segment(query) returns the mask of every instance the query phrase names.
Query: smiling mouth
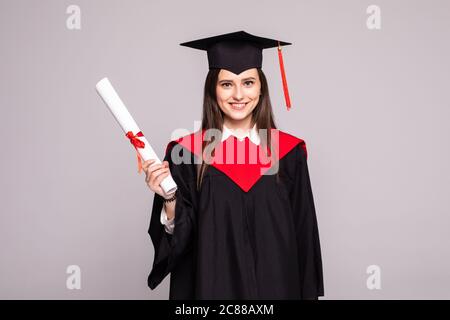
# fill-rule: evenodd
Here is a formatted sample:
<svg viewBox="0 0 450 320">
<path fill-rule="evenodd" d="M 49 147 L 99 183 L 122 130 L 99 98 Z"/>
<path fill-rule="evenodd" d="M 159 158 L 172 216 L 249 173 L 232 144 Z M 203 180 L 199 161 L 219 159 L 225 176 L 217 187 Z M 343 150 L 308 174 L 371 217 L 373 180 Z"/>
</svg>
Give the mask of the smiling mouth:
<svg viewBox="0 0 450 320">
<path fill-rule="evenodd" d="M 248 102 L 246 103 L 230 103 L 230 104 L 232 108 L 232 109 L 237 110 L 241 110 L 245 108 L 245 107 L 248 103 Z"/>
</svg>

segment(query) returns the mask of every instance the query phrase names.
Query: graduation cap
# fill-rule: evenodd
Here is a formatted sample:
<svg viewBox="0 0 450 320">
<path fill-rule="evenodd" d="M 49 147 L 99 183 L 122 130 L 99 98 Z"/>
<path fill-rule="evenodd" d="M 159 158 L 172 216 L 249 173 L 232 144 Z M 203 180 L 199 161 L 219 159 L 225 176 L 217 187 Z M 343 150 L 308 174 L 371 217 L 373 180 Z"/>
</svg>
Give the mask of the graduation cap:
<svg viewBox="0 0 450 320">
<path fill-rule="evenodd" d="M 251 68 L 262 68 L 262 49 L 277 47 L 278 51 L 279 62 L 287 111 L 291 107 L 282 54 L 281 47 L 285 45 L 290 45 L 291 43 L 255 36 L 244 31 L 229 33 L 187 42 L 182 43 L 179 45 L 201 50 L 206 50 L 209 64 L 209 69 L 225 69 L 237 74 Z"/>
</svg>

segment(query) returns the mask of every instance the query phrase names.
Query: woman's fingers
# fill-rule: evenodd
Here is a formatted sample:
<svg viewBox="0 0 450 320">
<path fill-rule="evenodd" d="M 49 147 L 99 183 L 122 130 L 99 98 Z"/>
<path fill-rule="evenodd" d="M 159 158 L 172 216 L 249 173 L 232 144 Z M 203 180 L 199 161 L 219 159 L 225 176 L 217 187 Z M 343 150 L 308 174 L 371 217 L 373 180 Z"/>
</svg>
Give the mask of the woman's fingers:
<svg viewBox="0 0 450 320">
<path fill-rule="evenodd" d="M 161 174 L 155 179 L 154 184 L 157 186 L 159 186 L 162 181 L 171 173 L 168 170 L 166 171 Z"/>
<path fill-rule="evenodd" d="M 144 161 L 143 165 L 142 163 L 142 167 L 144 170 L 148 170 L 147 169 L 151 164 L 155 162 L 155 160 L 153 159 L 149 159 L 151 160 Z"/>
<path fill-rule="evenodd" d="M 154 159 L 144 161 L 142 167 L 146 175 L 145 181 L 150 189 L 154 192 L 164 197 L 164 193 L 159 184 L 170 174 L 169 163 L 168 161 L 164 161 L 161 163 L 156 163 Z"/>
<path fill-rule="evenodd" d="M 164 167 L 163 166 L 162 164 L 155 164 L 151 166 L 146 168 L 145 170 L 146 176 L 147 174 L 146 181 L 148 181 L 150 176 L 154 171 L 159 169 Z"/>
<path fill-rule="evenodd" d="M 148 173 L 152 173 L 151 172 L 162 167 L 164 167 L 168 168 L 169 166 L 169 165 L 168 161 L 164 161 L 163 163 L 159 164 L 154 164 L 156 160 L 152 159 L 150 160 L 148 160 L 143 163 L 142 167 L 144 170 L 145 171 L 151 171 Z"/>
<path fill-rule="evenodd" d="M 153 171 L 152 172 L 149 176 L 148 182 L 152 185 L 155 185 L 155 182 L 154 182 L 158 177 L 160 175 L 163 173 L 168 172 L 169 170 L 168 168 L 160 167 L 160 168 Z"/>
<path fill-rule="evenodd" d="M 151 180 L 153 176 L 154 177 L 158 176 L 161 172 L 163 170 L 168 168 L 165 168 L 161 165 L 155 165 L 155 166 L 149 169 L 149 180 Z"/>
<path fill-rule="evenodd" d="M 148 177 L 149 171 L 148 173 L 150 165 L 154 163 L 154 160 L 148 160 L 146 161 L 142 164 L 142 166 L 143 170 L 146 175 L 146 179 Z"/>
</svg>

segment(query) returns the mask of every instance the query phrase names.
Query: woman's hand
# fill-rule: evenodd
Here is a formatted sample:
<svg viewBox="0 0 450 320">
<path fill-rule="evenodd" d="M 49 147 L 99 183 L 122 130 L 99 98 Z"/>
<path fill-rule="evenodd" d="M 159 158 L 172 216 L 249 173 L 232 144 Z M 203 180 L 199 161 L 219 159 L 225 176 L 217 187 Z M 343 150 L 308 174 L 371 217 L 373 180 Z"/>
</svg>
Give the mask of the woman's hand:
<svg viewBox="0 0 450 320">
<path fill-rule="evenodd" d="M 153 160 L 148 160 L 144 162 L 142 167 L 146 175 L 145 181 L 150 189 L 154 192 L 166 199 L 171 197 L 165 193 L 160 186 L 161 181 L 165 178 L 170 175 L 169 162 L 165 161 L 161 164 L 152 164 L 156 161 L 152 159 Z"/>
</svg>

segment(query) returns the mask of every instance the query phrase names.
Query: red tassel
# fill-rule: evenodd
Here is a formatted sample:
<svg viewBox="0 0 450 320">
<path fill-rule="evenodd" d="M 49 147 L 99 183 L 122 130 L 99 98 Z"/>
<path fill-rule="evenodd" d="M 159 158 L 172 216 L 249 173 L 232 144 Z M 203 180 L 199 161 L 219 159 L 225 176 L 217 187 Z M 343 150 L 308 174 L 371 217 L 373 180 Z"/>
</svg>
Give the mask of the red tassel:
<svg viewBox="0 0 450 320">
<path fill-rule="evenodd" d="M 278 53 L 280 69 L 282 79 L 283 87 L 284 94 L 287 108 L 288 112 L 289 111 L 291 107 L 291 103 L 289 95 L 288 87 L 286 77 L 283 60 L 282 51 L 282 50 L 280 45 L 278 41 Z"/>
</svg>

